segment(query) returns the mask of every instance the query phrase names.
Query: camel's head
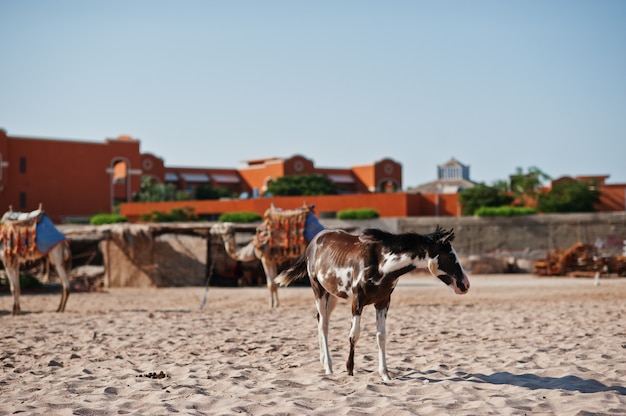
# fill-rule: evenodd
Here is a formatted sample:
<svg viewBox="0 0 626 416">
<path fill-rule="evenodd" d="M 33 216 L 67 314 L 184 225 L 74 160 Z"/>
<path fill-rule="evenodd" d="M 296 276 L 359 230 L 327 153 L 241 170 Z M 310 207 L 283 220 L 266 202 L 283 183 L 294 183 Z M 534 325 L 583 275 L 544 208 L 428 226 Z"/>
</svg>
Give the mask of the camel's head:
<svg viewBox="0 0 626 416">
<path fill-rule="evenodd" d="M 218 235 L 224 238 L 228 236 L 232 236 L 234 233 L 234 227 L 233 223 L 225 222 L 221 222 L 214 225 L 210 228 L 210 234 L 213 235 Z"/>
</svg>

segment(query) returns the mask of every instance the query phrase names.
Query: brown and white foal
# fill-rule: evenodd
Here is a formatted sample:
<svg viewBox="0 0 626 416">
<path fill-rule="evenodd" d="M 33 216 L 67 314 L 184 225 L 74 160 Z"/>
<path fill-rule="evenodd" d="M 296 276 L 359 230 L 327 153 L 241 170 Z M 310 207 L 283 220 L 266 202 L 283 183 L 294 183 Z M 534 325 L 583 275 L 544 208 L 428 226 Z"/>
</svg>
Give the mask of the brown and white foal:
<svg viewBox="0 0 626 416">
<path fill-rule="evenodd" d="M 349 298 L 352 294 L 352 323 L 350 333 L 350 350 L 347 366 L 348 375 L 353 375 L 355 346 L 359 338 L 361 313 L 365 305 L 374 304 L 376 312 L 379 373 L 385 382 L 390 380 L 385 357 L 386 329 L 386 318 L 391 295 L 400 277 L 424 263 L 431 273 L 459 294 L 467 293 L 470 283 L 451 245 L 454 235 L 453 230 L 445 231 L 438 226 L 434 232 L 422 235 L 415 233 L 392 234 L 378 229 L 368 229 L 359 235 L 353 235 L 340 230 L 326 230 L 321 232 L 310 242 L 304 255 L 290 268 L 281 273 L 275 280 L 284 287 L 298 279 L 309 276 L 316 300 L 318 315 L 318 329 L 321 361 L 327 374 L 332 373 L 332 363 L 328 346 L 329 318 L 339 298 Z"/>
</svg>

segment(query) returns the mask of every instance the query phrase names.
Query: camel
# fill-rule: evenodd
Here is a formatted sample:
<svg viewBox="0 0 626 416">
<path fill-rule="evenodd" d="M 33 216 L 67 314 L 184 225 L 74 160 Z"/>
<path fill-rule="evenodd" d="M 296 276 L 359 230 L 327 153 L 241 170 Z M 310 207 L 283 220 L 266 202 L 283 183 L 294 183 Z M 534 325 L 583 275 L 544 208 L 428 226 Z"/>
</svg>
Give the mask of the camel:
<svg viewBox="0 0 626 416">
<path fill-rule="evenodd" d="M 46 215 L 41 209 L 28 213 L 22 213 L 10 211 L 3 215 L 0 236 L 0 259 L 4 264 L 10 283 L 10 287 L 14 302 L 12 312 L 12 316 L 21 314 L 20 301 L 21 289 L 19 275 L 20 266 L 28 262 L 46 258 L 54 265 L 62 281 L 62 298 L 56 312 L 64 312 L 70 291 L 69 278 L 64 264 L 70 257 L 69 243 L 63 234 L 59 232 Z"/>
<path fill-rule="evenodd" d="M 285 259 L 279 259 L 270 255 L 269 250 L 269 246 L 264 246 L 260 245 L 256 234 L 248 244 L 240 248 L 236 245 L 234 223 L 218 223 L 211 227 L 211 234 L 220 236 L 223 240 L 225 251 L 233 260 L 244 262 L 249 262 L 258 259 L 260 260 L 266 276 L 266 280 L 270 295 L 269 303 L 271 307 L 278 307 L 279 303 L 277 290 L 279 286 L 273 281 L 277 274 L 278 267 Z"/>
<path fill-rule="evenodd" d="M 211 234 L 221 236 L 223 240 L 225 251 L 232 259 L 243 262 L 247 262 L 260 259 L 266 278 L 267 286 L 269 290 L 269 307 L 273 308 L 279 306 L 278 291 L 278 286 L 275 280 L 278 273 L 278 267 L 287 260 L 298 258 L 303 254 L 308 242 L 315 234 L 323 229 L 313 212 L 314 206 L 307 207 L 306 205 L 298 209 L 284 211 L 273 206 L 264 213 L 263 221 L 252 240 L 246 246 L 238 247 L 235 237 L 235 224 L 226 222 L 216 224 L 211 227 Z"/>
</svg>

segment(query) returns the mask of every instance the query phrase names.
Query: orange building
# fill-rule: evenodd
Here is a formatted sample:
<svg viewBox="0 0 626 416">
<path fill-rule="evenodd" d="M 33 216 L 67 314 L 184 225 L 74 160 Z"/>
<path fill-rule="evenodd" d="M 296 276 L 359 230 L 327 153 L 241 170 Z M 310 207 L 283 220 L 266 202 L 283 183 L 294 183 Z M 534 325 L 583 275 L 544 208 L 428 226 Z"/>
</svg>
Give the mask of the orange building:
<svg viewBox="0 0 626 416">
<path fill-rule="evenodd" d="M 197 185 L 210 185 L 217 188 L 228 188 L 232 193 L 245 197 L 254 197 L 263 195 L 271 181 L 282 176 L 302 174 L 318 174 L 326 176 L 336 187 L 340 194 L 347 194 L 381 192 L 394 192 L 402 189 L 402 165 L 390 159 L 384 159 L 371 165 L 359 166 L 348 168 L 319 168 L 315 166 L 313 161 L 301 155 L 295 155 L 289 158 L 268 158 L 245 161 L 248 165 L 239 169 L 232 169 L 177 167 L 165 167 L 162 160 L 150 154 L 142 154 L 143 174 L 152 176 L 160 183 L 172 183 L 179 189 L 192 192 Z"/>
<path fill-rule="evenodd" d="M 101 212 L 111 212 L 114 201 L 130 201 L 133 194 L 139 190 L 141 171 L 141 156 L 139 152 L 139 141 L 123 135 L 116 139 L 107 139 L 102 143 L 84 142 L 8 136 L 5 131 L 0 129 L 0 211 L 8 210 L 10 205 L 14 211 L 27 211 L 34 210 L 42 203 L 44 209 L 55 222 L 65 222 L 83 218 Z"/>
<path fill-rule="evenodd" d="M 140 190 L 141 178 L 147 176 L 161 184 L 174 184 L 176 189 L 192 192 L 200 185 L 209 185 L 216 188 L 226 188 L 242 198 L 263 195 L 269 183 L 274 179 L 282 176 L 296 174 L 322 174 L 335 184 L 341 194 L 353 194 L 396 191 L 402 189 L 402 165 L 390 159 L 384 159 L 373 164 L 346 168 L 317 168 L 311 159 L 298 155 L 287 158 L 272 158 L 247 161 L 247 166 L 240 169 L 193 167 L 171 167 L 165 165 L 163 159 L 149 153 L 140 153 L 140 141 L 125 135 L 99 143 L 93 142 L 10 136 L 0 128 L 0 211 L 8 210 L 10 206 L 17 211 L 28 211 L 36 209 L 41 202 L 44 209 L 53 220 L 59 223 L 83 220 L 97 213 L 110 213 L 117 204 L 131 202 L 134 194 Z"/>
</svg>

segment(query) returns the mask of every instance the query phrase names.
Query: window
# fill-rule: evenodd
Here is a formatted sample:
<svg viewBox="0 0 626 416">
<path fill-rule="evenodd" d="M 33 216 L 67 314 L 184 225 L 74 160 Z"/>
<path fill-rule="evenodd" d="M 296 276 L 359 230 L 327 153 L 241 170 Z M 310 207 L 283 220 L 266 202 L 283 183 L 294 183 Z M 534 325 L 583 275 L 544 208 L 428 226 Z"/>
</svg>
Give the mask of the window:
<svg viewBox="0 0 626 416">
<path fill-rule="evenodd" d="M 26 157 L 20 157 L 19 163 L 20 173 L 25 174 L 26 172 Z"/>
<path fill-rule="evenodd" d="M 26 208 L 26 192 L 20 192 L 19 197 L 19 209 L 21 210 L 25 210 Z"/>
</svg>

